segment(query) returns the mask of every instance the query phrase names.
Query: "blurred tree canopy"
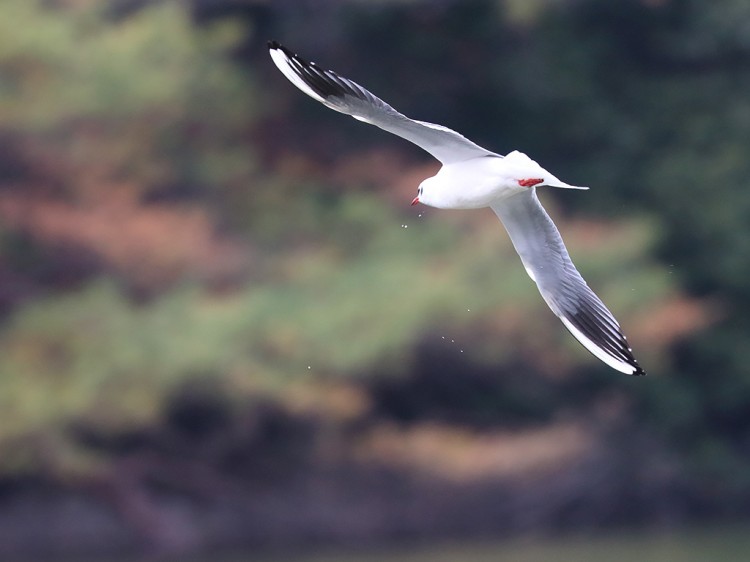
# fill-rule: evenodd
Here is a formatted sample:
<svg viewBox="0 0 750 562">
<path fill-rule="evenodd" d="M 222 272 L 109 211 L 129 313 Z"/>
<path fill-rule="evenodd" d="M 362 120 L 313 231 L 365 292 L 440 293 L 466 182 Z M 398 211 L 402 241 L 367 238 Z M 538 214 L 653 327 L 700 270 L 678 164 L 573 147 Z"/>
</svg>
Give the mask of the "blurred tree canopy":
<svg viewBox="0 0 750 562">
<path fill-rule="evenodd" d="M 613 188 L 607 193 L 658 217 L 662 234 L 657 254 L 675 272 L 683 289 L 711 302 L 719 321 L 674 346 L 674 368 L 668 384 L 654 384 L 646 402 L 658 426 L 668 429 L 671 440 L 693 449 L 705 468 L 724 466 L 733 482 L 746 466 L 750 419 L 748 349 L 740 343 L 750 331 L 747 312 L 750 268 L 749 235 L 750 192 L 743 186 L 750 170 L 745 156 L 750 128 L 750 101 L 745 93 L 750 85 L 750 35 L 750 6 L 743 2 L 730 1 L 711 3 L 685 1 L 656 4 L 629 2 L 614 4 L 585 2 L 553 22 L 556 42 L 570 47 L 547 52 L 547 60 L 559 68 L 554 52 L 578 51 L 576 66 L 567 65 L 565 70 L 582 79 L 591 93 L 604 88 L 606 134 L 599 138 L 600 149 L 590 167 Z M 584 114 L 593 95 L 579 96 L 578 115 Z M 598 203 L 601 208 L 618 203 L 616 199 Z M 617 155 L 618 165 L 606 154 Z"/>
<path fill-rule="evenodd" d="M 521 3 L 470 2 L 441 7 L 447 12 L 431 18 L 422 4 L 409 8 L 392 5 L 373 18 L 358 11 L 349 39 L 360 45 L 382 44 L 385 55 L 374 60 L 386 82 L 394 75 L 384 69 L 395 60 L 408 59 L 399 81 L 406 104 L 411 97 L 437 114 L 472 124 L 483 145 L 522 148 L 570 178 L 580 177 L 593 187 L 590 197 L 576 198 L 576 205 L 608 217 L 627 208 L 654 218 L 660 235 L 654 251 L 685 292 L 710 302 L 717 322 L 683 339 L 672 348 L 673 366 L 661 369 L 657 381 L 639 386 L 645 415 L 675 443 L 692 451 L 703 470 L 728 470 L 712 476 L 736 481 L 747 465 L 750 439 L 750 348 L 742 344 L 750 332 L 749 303 L 750 247 L 750 191 L 745 186 L 750 164 L 746 156 L 750 129 L 750 33 L 750 5 L 740 0 L 707 3 L 696 0 L 602 2 L 593 0 L 545 5 L 527 13 L 512 9 Z M 406 79 L 415 70 L 443 77 L 440 88 L 429 78 Z M 432 42 L 412 30 L 430 26 L 438 41 Z M 389 29 L 391 41 L 379 38 L 382 29 Z"/>
<path fill-rule="evenodd" d="M 3 17 L 0 26 L 0 67 L 3 79 L 0 89 L 0 118 L 5 132 L 29 138 L 53 151 L 66 165 L 132 179 L 151 192 L 226 184 L 239 177 L 244 184 L 253 173 L 254 160 L 241 141 L 253 121 L 257 100 L 250 75 L 233 65 L 228 56 L 247 31 L 240 21 L 226 21 L 206 27 L 196 27 L 181 2 L 156 2 L 118 17 L 112 3 L 90 2 L 51 2 L 11 0 L 3 4 Z"/>
<path fill-rule="evenodd" d="M 630 431 L 648 433 L 681 462 L 679 470 L 702 507 L 746 513 L 750 494 L 750 347 L 745 345 L 750 328 L 750 190 L 746 189 L 750 119 L 750 4 L 743 0 L 700 0 L 363 2 L 276 3 L 205 0 L 145 2 L 4 0 L 0 13 L 0 474 L 37 470 L 86 472 L 107 463 L 106 454 L 92 454 L 76 430 L 82 425 L 112 435 L 161 422 L 170 396 L 198 380 L 224 394 L 230 411 L 260 392 L 291 402 L 299 392 L 314 394 L 331 381 L 358 384 L 370 398 L 364 415 L 402 422 L 436 418 L 473 426 L 536 426 L 571 414 L 596 422 L 600 405 L 615 396 L 626 404 L 621 422 Z M 593 186 L 586 196 L 548 194 L 574 258 L 586 277 L 632 331 L 650 377 L 640 381 L 618 377 L 577 349 L 545 308 L 492 216 L 412 216 L 399 199 L 427 174 L 427 157 L 393 139 L 320 108 L 283 82 L 260 44 L 267 35 L 355 79 L 411 117 L 447 124 L 494 151 L 525 150 L 562 178 Z"/>
</svg>

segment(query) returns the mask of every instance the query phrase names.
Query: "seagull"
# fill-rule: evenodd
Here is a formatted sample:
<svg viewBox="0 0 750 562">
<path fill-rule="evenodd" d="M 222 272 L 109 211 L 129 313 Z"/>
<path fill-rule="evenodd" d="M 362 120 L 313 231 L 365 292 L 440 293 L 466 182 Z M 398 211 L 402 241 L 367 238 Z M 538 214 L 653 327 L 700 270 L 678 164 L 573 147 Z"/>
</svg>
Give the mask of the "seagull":
<svg viewBox="0 0 750 562">
<path fill-rule="evenodd" d="M 592 354 L 611 368 L 628 375 L 645 375 L 614 316 L 587 284 L 572 262 L 557 228 L 537 199 L 536 188 L 545 186 L 569 189 L 589 189 L 564 183 L 522 152 L 513 151 L 504 156 L 483 148 L 447 127 L 408 118 L 355 82 L 307 61 L 274 40 L 268 43 L 270 56 L 277 67 L 297 88 L 329 108 L 378 127 L 416 144 L 443 163 L 436 176 L 425 179 L 419 186 L 411 205 L 421 204 L 444 209 L 464 209 L 491 208 L 505 227 L 529 277 L 536 283 L 544 300 L 573 336 Z"/>
</svg>

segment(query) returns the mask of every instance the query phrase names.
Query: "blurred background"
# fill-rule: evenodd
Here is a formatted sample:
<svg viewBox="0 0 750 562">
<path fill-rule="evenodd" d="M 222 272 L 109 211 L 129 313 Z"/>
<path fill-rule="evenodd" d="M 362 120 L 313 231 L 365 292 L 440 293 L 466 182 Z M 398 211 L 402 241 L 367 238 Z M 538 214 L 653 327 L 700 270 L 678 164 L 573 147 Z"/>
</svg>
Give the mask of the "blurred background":
<svg viewBox="0 0 750 562">
<path fill-rule="evenodd" d="M 588 537 L 570 548 L 574 560 L 603 537 L 627 531 L 634 544 L 689 556 L 695 544 L 651 542 L 656 535 L 742 528 L 750 508 L 750 10 L 746 0 L 320 0 L 316 1 L 212 0 L 4 0 L 0 6 L 0 559 L 214 555 L 218 552 L 277 553 L 339 549 L 430 548 L 450 542 L 445 559 L 497 559 L 501 549 L 521 539 L 520 550 L 550 543 L 560 561 L 568 537 Z M 594 359 L 569 336 L 538 295 L 493 213 L 446 211 L 408 206 L 421 180 L 437 172 L 437 162 L 405 141 L 332 112 L 300 93 L 273 67 L 264 44 L 273 39 L 359 82 L 409 116 L 446 125 L 499 153 L 522 149 L 563 180 L 593 189 L 541 193 L 581 272 L 617 316 L 649 377 L 626 378 Z M 718 550 L 733 541 L 706 540 Z"/>
</svg>

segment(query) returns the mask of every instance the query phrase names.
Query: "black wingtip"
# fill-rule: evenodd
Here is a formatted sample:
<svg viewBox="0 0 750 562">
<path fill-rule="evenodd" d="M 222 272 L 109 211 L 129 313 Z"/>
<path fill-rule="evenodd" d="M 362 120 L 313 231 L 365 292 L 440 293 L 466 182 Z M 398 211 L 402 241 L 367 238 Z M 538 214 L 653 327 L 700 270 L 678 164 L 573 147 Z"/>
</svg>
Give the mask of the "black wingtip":
<svg viewBox="0 0 750 562">
<path fill-rule="evenodd" d="M 269 40 L 267 43 L 269 50 L 279 50 L 283 51 L 286 55 L 292 56 L 292 53 L 285 47 L 282 44 L 275 40 Z"/>
<path fill-rule="evenodd" d="M 291 51 L 286 47 L 277 41 L 275 40 L 269 40 L 267 43 L 269 50 L 280 50 L 289 58 L 299 58 L 296 54 Z"/>
<path fill-rule="evenodd" d="M 646 376 L 647 374 L 643 368 L 639 364 L 632 354 L 632 349 L 628 347 L 629 360 L 628 363 L 635 369 L 629 376 Z"/>
<path fill-rule="evenodd" d="M 629 347 L 627 348 L 628 352 L 631 366 L 635 369 L 631 376 L 646 376 L 647 374 L 644 369 L 640 366 L 638 362 L 633 356 L 632 349 Z M 627 343 L 627 339 L 623 337 Z"/>
<path fill-rule="evenodd" d="M 332 97 L 341 97 L 345 95 L 350 95 L 361 98 L 366 96 L 360 87 L 340 77 L 331 71 L 322 69 L 315 63 L 307 60 L 294 53 L 277 41 L 271 40 L 267 42 L 269 51 L 280 50 L 288 60 L 289 66 L 317 95 L 325 99 Z"/>
</svg>

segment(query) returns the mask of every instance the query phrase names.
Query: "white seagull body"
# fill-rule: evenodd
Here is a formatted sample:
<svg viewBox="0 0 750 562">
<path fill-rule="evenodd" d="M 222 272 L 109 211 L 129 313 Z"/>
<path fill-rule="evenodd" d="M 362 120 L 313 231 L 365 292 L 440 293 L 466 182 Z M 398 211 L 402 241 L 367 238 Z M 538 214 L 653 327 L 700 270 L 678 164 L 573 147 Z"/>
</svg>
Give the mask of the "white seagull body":
<svg viewBox="0 0 750 562">
<path fill-rule="evenodd" d="M 556 227 L 541 205 L 536 195 L 536 186 L 546 186 L 575 189 L 589 189 L 562 182 L 526 155 L 517 151 L 502 156 L 482 148 L 453 130 L 439 125 L 413 120 L 403 115 L 356 83 L 304 60 L 273 40 L 268 46 L 274 63 L 287 78 L 302 91 L 330 108 L 395 134 L 419 146 L 437 158 L 443 165 L 436 175 L 423 181 L 412 204 L 422 203 L 435 207 L 464 209 L 490 207 L 506 228 L 528 274 L 537 285 L 545 301 L 576 339 L 592 354 L 612 368 L 629 375 L 646 375 L 635 359 L 617 321 L 602 302 L 588 286 L 572 262 Z"/>
</svg>

